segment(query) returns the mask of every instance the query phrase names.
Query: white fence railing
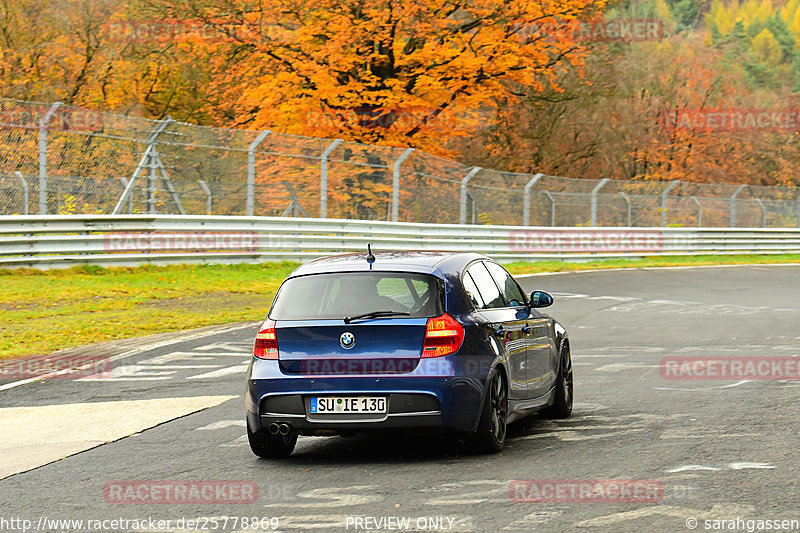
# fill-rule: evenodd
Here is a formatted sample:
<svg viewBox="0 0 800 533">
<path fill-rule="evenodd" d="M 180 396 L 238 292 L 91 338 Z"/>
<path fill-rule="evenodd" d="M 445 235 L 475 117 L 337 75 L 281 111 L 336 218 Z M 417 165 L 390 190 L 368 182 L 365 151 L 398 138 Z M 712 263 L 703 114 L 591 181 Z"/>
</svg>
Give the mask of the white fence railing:
<svg viewBox="0 0 800 533">
<path fill-rule="evenodd" d="M 553 259 L 560 258 L 585 259 L 629 256 L 755 253 L 759 254 L 800 253 L 800 229 L 642 228 L 610 228 L 499 226 L 400 223 L 390 222 L 276 217 L 190 216 L 166 215 L 80 215 L 34 216 L 0 216 L 0 267 L 21 267 L 54 268 L 80 264 L 129 266 L 150 263 L 232 263 L 280 260 L 304 260 L 341 252 L 365 251 L 369 242 L 375 250 L 440 250 L 481 252 L 503 261 Z"/>
</svg>

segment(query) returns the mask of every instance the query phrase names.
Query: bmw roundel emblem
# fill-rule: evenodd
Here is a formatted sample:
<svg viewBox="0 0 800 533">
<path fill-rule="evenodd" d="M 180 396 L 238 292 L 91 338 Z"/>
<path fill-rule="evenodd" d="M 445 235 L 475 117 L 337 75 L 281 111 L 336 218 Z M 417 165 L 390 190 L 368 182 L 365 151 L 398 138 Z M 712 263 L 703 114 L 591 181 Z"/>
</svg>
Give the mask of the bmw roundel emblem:
<svg viewBox="0 0 800 533">
<path fill-rule="evenodd" d="M 340 343 L 342 347 L 346 349 L 350 349 L 354 347 L 355 343 L 355 336 L 350 332 L 344 332 L 340 337 Z"/>
</svg>

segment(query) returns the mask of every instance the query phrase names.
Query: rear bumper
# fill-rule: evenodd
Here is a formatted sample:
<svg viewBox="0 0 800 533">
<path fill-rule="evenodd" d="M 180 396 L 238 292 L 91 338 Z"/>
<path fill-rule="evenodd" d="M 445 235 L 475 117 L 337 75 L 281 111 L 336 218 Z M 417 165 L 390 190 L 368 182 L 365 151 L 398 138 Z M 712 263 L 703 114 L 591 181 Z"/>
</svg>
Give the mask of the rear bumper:
<svg viewBox="0 0 800 533">
<path fill-rule="evenodd" d="M 286 423 L 301 430 L 362 431 L 401 428 L 438 428 L 463 431 L 474 431 L 477 427 L 486 379 L 482 372 L 476 372 L 474 368 L 459 372 L 455 363 L 457 355 L 442 358 L 439 363 L 452 369 L 450 376 L 430 376 L 421 371 L 399 375 L 341 376 L 301 376 L 282 372 L 277 361 L 253 359 L 248 374 L 246 390 L 246 409 L 249 426 L 255 430 L 266 427 L 272 423 Z M 317 415 L 308 413 L 307 397 L 323 395 L 385 396 L 389 399 L 387 413 L 379 415 Z"/>
</svg>

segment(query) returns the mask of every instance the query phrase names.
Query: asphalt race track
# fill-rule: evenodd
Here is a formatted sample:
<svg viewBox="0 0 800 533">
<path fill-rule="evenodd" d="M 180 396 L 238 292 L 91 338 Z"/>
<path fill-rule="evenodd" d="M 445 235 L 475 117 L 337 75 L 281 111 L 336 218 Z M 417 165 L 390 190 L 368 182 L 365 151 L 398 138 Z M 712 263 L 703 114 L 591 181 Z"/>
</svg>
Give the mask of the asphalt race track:
<svg viewBox="0 0 800 533">
<path fill-rule="evenodd" d="M 267 462 L 252 456 L 244 435 L 243 380 L 255 327 L 250 325 L 127 354 L 114 360 L 112 373 L 103 379 L 50 379 L 16 385 L 6 380 L 0 388 L 0 531 L 120 531 L 213 531 L 209 518 L 229 517 L 227 531 L 301 531 L 443 530 L 448 531 L 668 531 L 712 530 L 715 520 L 740 520 L 738 531 L 747 531 L 747 520 L 800 520 L 798 504 L 800 381 L 771 375 L 771 379 L 665 379 L 659 368 L 660 360 L 671 357 L 800 357 L 800 265 L 592 272 L 520 277 L 525 290 L 548 289 L 557 300 L 550 311 L 569 331 L 575 368 L 576 402 L 573 416 L 563 422 L 533 418 L 511 425 L 507 448 L 499 455 L 471 455 L 459 439 L 409 435 L 302 438 L 289 460 Z M 213 496 L 219 503 L 121 503 L 109 490 L 133 479 L 146 482 L 239 480 L 258 487 L 255 503 L 230 503 L 230 493 Z M 660 487 L 650 501 L 620 502 L 608 491 L 604 501 L 570 495 L 568 486 L 595 480 L 629 480 Z M 524 501 L 532 493 L 515 491 L 517 487 L 559 487 L 548 502 Z M 105 524 L 66 525 L 55 520 L 107 520 Z M 112 524 L 112 518 L 141 521 Z"/>
</svg>

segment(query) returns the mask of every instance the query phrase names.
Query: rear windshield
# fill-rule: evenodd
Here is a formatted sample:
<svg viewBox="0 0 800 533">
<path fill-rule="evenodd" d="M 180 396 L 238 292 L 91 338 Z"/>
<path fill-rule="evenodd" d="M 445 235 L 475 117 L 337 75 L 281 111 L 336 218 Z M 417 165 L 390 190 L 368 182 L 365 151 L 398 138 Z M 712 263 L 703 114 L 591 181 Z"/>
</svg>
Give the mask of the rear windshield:
<svg viewBox="0 0 800 533">
<path fill-rule="evenodd" d="M 354 316 L 375 311 L 389 311 L 408 313 L 410 317 L 434 317 L 442 314 L 444 307 L 444 289 L 442 281 L 436 277 L 422 274 L 379 272 L 319 274 L 289 279 L 282 285 L 268 318 L 275 320 L 333 319 Z"/>
</svg>

